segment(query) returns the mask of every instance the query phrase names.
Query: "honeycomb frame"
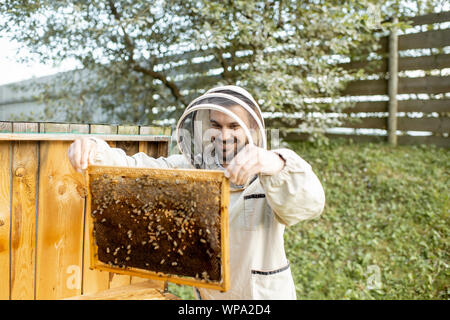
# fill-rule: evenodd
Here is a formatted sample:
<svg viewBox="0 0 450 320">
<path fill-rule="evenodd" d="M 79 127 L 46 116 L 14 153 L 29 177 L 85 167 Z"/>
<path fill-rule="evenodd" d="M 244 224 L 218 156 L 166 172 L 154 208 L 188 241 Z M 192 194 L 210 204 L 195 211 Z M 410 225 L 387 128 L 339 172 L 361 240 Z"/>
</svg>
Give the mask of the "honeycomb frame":
<svg viewBox="0 0 450 320">
<path fill-rule="evenodd" d="M 229 246 L 228 217 L 229 195 L 229 180 L 224 176 L 223 171 L 212 170 L 136 168 L 112 166 L 89 166 L 86 173 L 87 196 L 86 209 L 86 216 L 88 221 L 90 248 L 90 268 L 121 274 L 171 282 L 179 284 L 225 291 L 229 290 Z M 203 184 L 208 187 L 207 191 L 212 191 L 211 186 L 219 189 L 214 191 L 219 195 L 218 200 L 217 220 L 220 227 L 220 253 L 216 258 L 220 260 L 220 279 L 210 279 L 207 274 L 185 275 L 173 270 L 148 270 L 147 268 L 109 263 L 98 258 L 104 248 L 99 248 L 98 243 L 102 243 L 96 237 L 95 227 L 99 225 L 99 219 L 95 210 L 100 205 L 95 192 L 95 179 L 102 178 L 120 179 L 135 180 L 137 185 L 144 178 L 171 184 L 174 188 L 180 183 L 193 183 L 197 186 Z M 175 244 L 169 249 L 179 254 L 181 246 L 174 239 Z M 198 206 L 194 202 L 190 210 L 191 216 L 195 216 Z M 157 215 L 156 211 L 149 209 L 150 216 Z M 177 231 L 179 236 L 183 227 L 173 224 L 178 227 Z M 134 194 L 129 196 L 139 199 L 139 195 Z M 113 242 L 118 239 L 111 238 L 107 241 Z M 207 242 L 203 237 L 200 245 Z M 210 233 L 207 228 L 206 232 Z M 116 185 L 124 185 L 119 183 Z"/>
</svg>

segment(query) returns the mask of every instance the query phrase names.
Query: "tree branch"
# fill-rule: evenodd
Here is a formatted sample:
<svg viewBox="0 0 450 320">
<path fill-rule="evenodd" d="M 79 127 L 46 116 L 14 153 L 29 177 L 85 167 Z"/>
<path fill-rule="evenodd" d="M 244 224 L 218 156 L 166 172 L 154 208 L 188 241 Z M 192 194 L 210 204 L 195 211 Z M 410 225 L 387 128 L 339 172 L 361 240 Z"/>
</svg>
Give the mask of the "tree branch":
<svg viewBox="0 0 450 320">
<path fill-rule="evenodd" d="M 131 60 L 134 60 L 134 54 L 135 46 L 132 40 L 131 40 L 122 24 L 120 23 L 121 19 L 121 17 L 117 10 L 117 9 L 114 4 L 114 1 L 110 0 L 109 1 L 109 5 L 111 9 L 111 12 L 116 21 L 118 22 L 122 31 L 124 35 L 124 39 L 125 45 L 128 50 L 129 51 Z"/>
<path fill-rule="evenodd" d="M 166 76 L 161 73 L 153 71 L 154 70 L 144 68 L 135 62 L 132 66 L 132 68 L 134 71 L 142 73 L 156 79 L 160 80 L 171 92 L 174 97 L 178 100 L 185 106 L 189 105 L 188 104 L 181 93 L 178 87 L 173 81 L 169 81 Z"/>
</svg>

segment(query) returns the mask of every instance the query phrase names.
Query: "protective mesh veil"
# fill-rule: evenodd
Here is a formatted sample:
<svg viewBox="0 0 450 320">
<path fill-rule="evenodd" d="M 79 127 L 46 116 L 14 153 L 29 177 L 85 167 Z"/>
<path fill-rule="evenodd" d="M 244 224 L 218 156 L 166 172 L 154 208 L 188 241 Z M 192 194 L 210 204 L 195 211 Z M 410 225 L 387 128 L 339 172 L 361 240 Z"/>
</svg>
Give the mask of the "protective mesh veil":
<svg viewBox="0 0 450 320">
<path fill-rule="evenodd" d="M 180 150 L 196 169 L 223 170 L 223 165 L 229 164 L 236 154 L 247 144 L 253 144 L 262 148 L 266 148 L 266 139 L 263 120 L 259 106 L 250 94 L 242 88 L 234 86 L 216 87 L 191 102 L 177 124 L 177 142 Z M 232 189 L 241 189 L 246 186 L 232 186 Z"/>
</svg>

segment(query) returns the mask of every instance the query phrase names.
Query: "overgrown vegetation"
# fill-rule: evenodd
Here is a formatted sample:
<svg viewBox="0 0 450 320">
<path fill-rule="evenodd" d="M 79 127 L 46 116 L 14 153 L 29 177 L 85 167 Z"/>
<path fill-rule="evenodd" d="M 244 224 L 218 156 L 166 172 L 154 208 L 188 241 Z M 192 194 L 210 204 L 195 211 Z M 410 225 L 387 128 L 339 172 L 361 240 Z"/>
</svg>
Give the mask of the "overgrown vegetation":
<svg viewBox="0 0 450 320">
<path fill-rule="evenodd" d="M 446 299 L 450 298 L 449 245 L 449 191 L 450 154 L 448 150 L 427 146 L 409 146 L 391 147 L 385 144 L 351 143 L 347 141 L 333 141 L 328 145 L 319 146 L 308 143 L 292 143 L 290 147 L 310 163 L 323 184 L 326 194 L 326 207 L 322 216 L 318 220 L 306 221 L 285 230 L 285 246 L 296 285 L 298 299 Z M 185 298 L 193 298 L 191 288 L 170 285 L 171 291 Z"/>
</svg>

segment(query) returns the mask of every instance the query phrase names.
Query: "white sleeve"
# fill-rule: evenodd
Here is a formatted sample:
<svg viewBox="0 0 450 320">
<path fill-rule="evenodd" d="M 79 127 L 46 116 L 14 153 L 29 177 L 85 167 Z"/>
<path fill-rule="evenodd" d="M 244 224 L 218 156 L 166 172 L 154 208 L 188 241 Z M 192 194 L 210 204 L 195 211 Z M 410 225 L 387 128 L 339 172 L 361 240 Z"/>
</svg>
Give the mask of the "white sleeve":
<svg viewBox="0 0 450 320">
<path fill-rule="evenodd" d="M 132 156 L 127 156 L 124 150 L 117 148 L 112 148 L 103 140 L 93 137 L 89 137 L 97 143 L 97 147 L 92 164 L 97 165 L 117 166 L 136 167 L 159 168 L 192 168 L 191 164 L 187 160 L 183 155 L 179 154 L 166 157 L 153 158 L 142 152 L 140 152 Z"/>
<path fill-rule="evenodd" d="M 268 202 L 274 212 L 275 216 L 279 222 L 289 226 L 293 225 L 300 221 L 314 218 L 320 216 L 325 206 L 325 194 L 322 185 L 309 164 L 293 151 L 288 149 L 278 149 L 273 151 L 280 155 L 285 161 L 285 166 L 279 173 L 272 175 L 259 175 L 261 184 L 265 191 Z"/>
</svg>

